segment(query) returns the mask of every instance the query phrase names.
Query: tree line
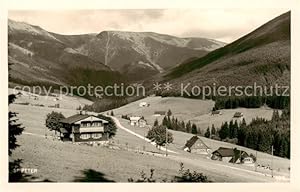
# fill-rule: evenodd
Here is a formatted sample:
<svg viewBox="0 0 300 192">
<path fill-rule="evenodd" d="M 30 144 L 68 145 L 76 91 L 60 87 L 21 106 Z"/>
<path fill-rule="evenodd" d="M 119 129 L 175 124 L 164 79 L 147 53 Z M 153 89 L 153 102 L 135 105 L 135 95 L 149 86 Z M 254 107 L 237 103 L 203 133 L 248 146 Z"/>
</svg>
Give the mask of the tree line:
<svg viewBox="0 0 300 192">
<path fill-rule="evenodd" d="M 282 109 L 289 108 L 290 102 L 290 97 L 288 96 L 280 96 L 275 95 L 271 96 L 223 96 L 205 95 L 205 96 L 201 94 L 198 96 L 193 96 L 193 94 L 187 95 L 188 94 L 181 95 L 180 93 L 176 92 L 172 92 L 160 91 L 162 90 L 155 92 L 156 97 L 157 96 L 166 97 L 181 97 L 204 100 L 202 99 L 210 99 L 214 101 L 215 101 L 215 105 L 214 109 L 216 110 L 223 109 L 232 109 L 240 107 L 249 108 L 258 108 L 263 106 L 267 106 L 273 109 Z"/>
<path fill-rule="evenodd" d="M 264 152 L 271 153 L 271 147 L 273 144 L 274 152 L 273 150 L 274 155 L 287 158 L 290 158 L 290 113 L 289 109 L 283 109 L 281 116 L 278 110 L 274 110 L 271 120 L 267 120 L 263 118 L 257 118 L 253 119 L 248 125 L 244 118 L 240 121 L 234 120 L 227 122 L 222 123 L 221 128 L 216 128 L 213 123 L 212 126 L 207 128 L 205 132 L 201 134 L 201 132 L 194 123 L 181 121 L 173 116 L 170 109 L 167 114 L 163 119 L 160 126 L 157 120 L 154 123 L 154 127 L 160 127 L 161 132 L 165 132 L 165 128 L 173 130 L 185 132 L 204 136 L 212 139 L 219 140 L 236 144 L 250 148 L 255 150 Z M 165 139 L 165 135 L 161 137 Z"/>
<path fill-rule="evenodd" d="M 167 127 L 168 129 L 185 132 L 195 134 L 200 134 L 200 129 L 199 131 L 196 125 L 197 124 L 191 123 L 189 120 L 186 124 L 184 121 L 182 121 L 179 120 L 173 116 L 171 110 L 168 110 L 167 115 L 163 118 L 162 123 L 162 125 Z M 158 123 L 157 119 L 154 124 L 158 125 Z"/>
<path fill-rule="evenodd" d="M 249 108 L 258 108 L 264 105 L 274 109 L 284 109 L 289 107 L 289 103 L 290 99 L 288 96 L 249 96 L 247 97 L 216 97 L 214 98 L 215 102 L 215 106 L 214 108 L 215 110 L 224 109 L 232 109 L 240 107 Z"/>
<path fill-rule="evenodd" d="M 247 126 L 245 119 L 244 119 L 239 123 L 236 121 L 231 120 L 230 123 L 226 122 L 221 125 L 220 129 L 215 129 L 214 126 L 210 129 L 210 128 L 207 129 L 204 135 L 209 138 L 220 140 L 233 143 L 250 148 L 256 150 L 264 152 L 271 153 L 271 147 L 273 144 L 274 150 L 274 155 L 282 157 L 290 158 L 290 115 L 289 110 L 285 109 L 280 116 L 278 110 L 274 110 L 271 120 L 267 120 L 263 118 L 254 118 Z"/>
</svg>

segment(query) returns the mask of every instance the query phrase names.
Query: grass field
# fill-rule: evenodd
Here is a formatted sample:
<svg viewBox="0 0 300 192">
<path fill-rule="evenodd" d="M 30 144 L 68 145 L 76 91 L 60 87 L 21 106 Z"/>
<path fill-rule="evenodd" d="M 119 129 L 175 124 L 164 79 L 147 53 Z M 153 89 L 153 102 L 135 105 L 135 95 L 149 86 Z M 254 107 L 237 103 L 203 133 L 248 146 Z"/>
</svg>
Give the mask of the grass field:
<svg viewBox="0 0 300 192">
<path fill-rule="evenodd" d="M 184 154 L 184 156 L 189 156 L 193 158 L 198 157 L 200 157 L 200 155 L 195 155 L 184 152 L 182 149 L 187 141 L 188 140 L 194 135 L 191 134 L 177 131 L 169 130 L 173 135 L 174 139 L 173 143 L 168 146 L 169 149 L 178 152 L 182 155 Z M 216 150 L 220 147 L 237 148 L 245 151 L 249 154 L 253 153 L 252 154 L 256 155 L 256 151 L 248 148 L 228 143 L 214 140 L 203 137 L 200 138 L 204 141 L 204 142 L 212 151 Z M 288 176 L 289 172 L 288 168 L 290 167 L 290 160 L 288 159 L 278 157 L 274 156 L 273 159 L 273 164 L 276 169 L 280 169 L 280 174 L 285 174 L 283 175 Z M 146 135 L 148 130 L 148 128 L 143 128 L 129 125 L 129 121 L 121 118 L 120 122 L 129 129 L 141 135 Z M 271 165 L 271 161 L 272 157 L 270 154 L 259 152 L 257 152 L 258 159 L 257 160 L 258 164 L 266 166 Z M 206 158 L 206 156 L 202 156 L 202 158 Z M 254 167 L 250 169 L 254 170 Z"/>
<path fill-rule="evenodd" d="M 27 103 L 30 105 L 44 105 L 45 107 L 54 106 L 55 104 L 59 104 L 60 108 L 67 109 L 76 109 L 80 106 L 83 107 L 84 105 L 88 105 L 92 104 L 92 101 L 79 97 L 75 96 L 57 95 L 58 96 L 53 95 L 45 96 L 33 94 L 29 93 L 25 91 L 17 91 L 13 89 L 9 88 L 9 94 L 16 94 L 19 92 L 23 93 L 22 94 L 22 95 L 16 99 L 15 103 Z"/>
<path fill-rule="evenodd" d="M 170 177 L 175 174 L 179 168 L 179 163 L 171 160 L 167 161 L 163 158 L 149 155 L 144 155 L 124 150 L 115 150 L 104 147 L 94 147 L 83 145 L 77 145 L 69 143 L 65 143 L 55 140 L 51 137 L 45 139 L 44 135 L 46 129 L 44 123 L 45 115 L 53 110 L 61 112 L 65 115 L 71 115 L 77 112 L 73 110 L 59 109 L 54 109 L 43 107 L 16 105 L 12 104 L 9 109 L 18 113 L 19 120 L 25 127 L 24 133 L 18 138 L 18 143 L 22 146 L 15 150 L 12 158 L 19 158 L 23 159 L 23 167 L 38 169 L 38 173 L 34 175 L 42 179 L 47 179 L 60 182 L 73 181 L 77 175 L 79 177 L 84 169 L 93 169 L 105 174 L 105 178 L 120 182 L 126 182 L 129 177 L 138 177 L 140 172 L 143 170 L 147 172 L 153 167 L 156 171 L 156 178 L 160 178 Z M 141 148 L 145 144 L 142 140 L 118 128 L 117 134 L 113 141 L 125 146 L 126 142 L 131 149 Z M 154 146 L 147 144 L 146 151 L 160 152 Z M 48 135 L 54 134 L 48 131 L 47 132 Z M 31 133 L 30 135 L 25 133 Z"/>
<path fill-rule="evenodd" d="M 247 123 L 251 122 L 252 118 L 261 117 L 267 119 L 271 119 L 273 113 L 272 109 L 261 107 L 263 108 L 251 109 L 242 108 L 232 109 L 228 109 L 220 110 L 223 115 L 216 115 L 212 116 L 211 111 L 214 106 L 214 101 L 210 100 L 189 99 L 185 98 L 173 97 L 149 97 L 130 103 L 117 109 L 113 110 L 115 115 L 119 116 L 123 115 L 136 116 L 144 116 L 148 123 L 152 126 L 156 118 L 160 123 L 164 116 L 155 116 L 154 113 L 156 111 L 167 111 L 170 109 L 175 117 L 186 122 L 190 121 L 196 124 L 198 128 L 202 130 L 206 130 L 208 126 L 214 124 L 218 129 L 223 122 L 232 120 L 235 112 L 242 112 Z M 139 103 L 145 102 L 151 105 L 148 107 L 139 107 Z"/>
<path fill-rule="evenodd" d="M 89 169 L 96 171 L 101 177 L 105 181 L 111 180 L 119 182 L 126 182 L 129 177 L 138 178 L 141 171 L 149 172 L 150 168 L 155 168 L 155 178 L 160 181 L 165 178 L 170 178 L 176 174 L 179 168 L 179 163 L 183 162 L 186 168 L 204 173 L 211 181 L 218 182 L 275 182 L 276 180 L 262 174 L 254 172 L 252 167 L 244 167 L 240 165 L 233 165 L 226 163 L 213 161 L 203 156 L 188 153 L 183 151 L 182 147 L 185 143 L 192 135 L 185 133 L 173 131 L 174 139 L 174 144 L 169 144 L 168 148 L 175 151 L 179 154 L 171 154 L 167 157 L 156 155 L 142 154 L 133 151 L 144 150 L 156 154 L 163 154 L 165 151 L 159 151 L 156 147 L 133 135 L 119 128 L 116 135 L 112 141 L 120 148 L 114 149 L 103 147 L 94 147 L 63 142 L 55 140 L 52 137 L 44 138 L 46 132 L 48 136 L 54 134 L 46 130 L 45 121 L 46 114 L 52 111 L 57 111 L 62 113 L 66 116 L 70 116 L 79 112 L 71 108 L 56 108 L 40 107 L 28 105 L 12 104 L 9 108 L 10 110 L 18 113 L 19 120 L 25 127 L 24 133 L 18 138 L 18 142 L 21 146 L 14 151 L 12 158 L 14 159 L 19 158 L 23 159 L 23 167 L 28 168 L 35 168 L 38 170 L 35 176 L 41 179 L 48 179 L 54 181 L 65 182 L 74 180 L 84 176 L 82 171 Z M 274 164 L 277 168 L 281 168 L 280 172 L 275 174 L 279 175 L 289 177 L 289 173 L 286 168 L 289 167 L 289 160 L 275 157 Z M 178 102 L 182 103 L 179 98 L 170 101 L 166 100 L 161 102 L 156 96 L 151 100 L 156 102 L 157 107 L 164 104 L 166 111 L 170 106 L 175 106 Z M 230 144 L 202 138 L 205 143 L 214 150 L 220 146 L 237 147 Z M 147 132 L 146 128 L 139 128 L 130 126 L 127 120 L 120 119 L 121 124 L 127 128 L 143 136 Z M 269 164 L 271 155 L 258 153 L 260 164 Z M 182 116 L 188 117 L 187 112 L 197 103 L 194 100 L 187 104 L 183 111 Z M 117 113 L 124 112 L 131 107 L 125 106 L 121 108 L 114 110 Z M 203 105 L 209 110 L 210 103 L 203 100 Z M 148 118 L 145 114 L 149 114 L 152 118 L 152 112 L 144 112 L 144 117 Z M 146 108 L 141 108 L 141 110 L 151 109 L 151 106 Z M 248 149 L 244 149 L 248 152 L 255 152 Z M 206 114 L 204 110 L 201 114 Z"/>
<path fill-rule="evenodd" d="M 153 124 L 153 123 L 157 118 L 160 122 L 164 116 L 155 116 L 154 113 L 156 111 L 166 111 L 166 113 L 170 108 L 174 116 L 181 120 L 185 120 L 194 117 L 200 116 L 209 113 L 214 106 L 214 102 L 210 100 L 202 101 L 204 100 L 191 99 L 175 97 L 149 97 L 130 103 L 117 109 L 113 110 L 115 115 L 126 115 L 133 116 L 137 115 L 140 116 L 144 116 L 149 124 Z M 148 107 L 139 107 L 139 103 L 145 102 L 151 105 Z"/>
</svg>

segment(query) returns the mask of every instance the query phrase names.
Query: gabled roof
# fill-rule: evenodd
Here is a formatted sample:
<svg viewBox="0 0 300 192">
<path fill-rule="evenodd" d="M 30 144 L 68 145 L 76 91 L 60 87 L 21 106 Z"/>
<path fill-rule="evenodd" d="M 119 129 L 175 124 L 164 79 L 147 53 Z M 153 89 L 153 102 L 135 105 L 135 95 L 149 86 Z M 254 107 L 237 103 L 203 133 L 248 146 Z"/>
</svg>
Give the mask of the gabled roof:
<svg viewBox="0 0 300 192">
<path fill-rule="evenodd" d="M 64 123 L 71 124 L 84 119 L 90 116 L 91 115 L 83 114 L 85 115 L 80 114 L 76 114 L 72 116 L 71 116 L 60 121 L 62 123 Z"/>
<path fill-rule="evenodd" d="M 242 117 L 243 115 L 243 113 L 241 112 L 236 112 L 234 115 L 234 117 Z"/>
<path fill-rule="evenodd" d="M 185 147 L 191 148 L 197 141 L 200 142 L 201 142 L 201 147 L 204 149 L 208 149 L 209 148 L 198 136 L 194 136 L 190 138 L 185 145 Z"/>
<path fill-rule="evenodd" d="M 93 117 L 100 119 L 100 118 L 97 117 L 93 115 L 83 114 L 76 114 L 67 118 L 63 119 L 60 121 L 61 123 L 72 124 L 87 118 L 92 116 Z M 108 123 L 108 121 L 104 120 L 101 119 L 103 123 Z"/>
<path fill-rule="evenodd" d="M 221 147 L 219 149 L 213 152 L 213 154 L 218 153 L 223 157 L 235 157 L 235 159 L 241 158 L 240 157 L 240 153 L 243 159 L 244 158 L 248 156 L 248 154 L 244 151 L 236 149 L 231 148 L 227 148 Z M 230 161 L 232 161 L 231 159 Z"/>
<path fill-rule="evenodd" d="M 226 148 L 220 147 L 219 149 L 213 152 L 214 153 L 218 153 L 223 157 L 230 157 L 234 156 L 234 150 L 231 148 Z"/>
</svg>

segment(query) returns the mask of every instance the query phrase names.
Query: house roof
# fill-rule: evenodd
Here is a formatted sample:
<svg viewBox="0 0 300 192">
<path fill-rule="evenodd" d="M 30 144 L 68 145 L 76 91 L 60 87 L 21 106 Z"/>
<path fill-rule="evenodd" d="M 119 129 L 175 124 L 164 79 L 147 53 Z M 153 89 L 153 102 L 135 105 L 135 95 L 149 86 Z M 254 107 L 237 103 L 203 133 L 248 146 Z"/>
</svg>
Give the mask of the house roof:
<svg viewBox="0 0 300 192">
<path fill-rule="evenodd" d="M 236 112 L 234 115 L 234 117 L 242 117 L 243 115 L 243 113 L 241 112 Z"/>
<path fill-rule="evenodd" d="M 165 115 L 166 113 L 166 111 L 155 111 L 154 114 L 156 114 Z"/>
<path fill-rule="evenodd" d="M 80 114 L 76 114 L 72 116 L 71 116 L 60 121 L 62 123 L 64 123 L 71 124 L 86 118 L 90 116 L 90 115 L 85 114 L 85 115 Z"/>
<path fill-rule="evenodd" d="M 138 121 L 142 118 L 139 116 L 131 116 L 133 117 L 129 117 L 130 121 Z"/>
<path fill-rule="evenodd" d="M 230 157 L 234 156 L 234 150 L 231 148 L 226 148 L 220 147 L 219 149 L 213 152 L 214 153 L 218 153 L 223 157 Z"/>
<path fill-rule="evenodd" d="M 223 157 L 235 157 L 236 161 L 240 156 L 241 153 L 242 158 L 244 158 L 248 156 L 248 154 L 244 151 L 236 149 L 231 148 L 227 148 L 221 147 L 219 149 L 213 152 L 213 154 L 218 153 Z M 233 159 L 229 160 L 232 161 L 232 160 Z"/>
<path fill-rule="evenodd" d="M 185 147 L 191 148 L 197 141 L 200 141 L 201 143 L 201 147 L 206 149 L 210 148 L 197 136 L 194 136 L 192 137 L 186 142 Z"/>
<path fill-rule="evenodd" d="M 92 116 L 97 118 L 99 118 L 93 115 L 83 114 L 76 114 L 74 115 L 69 117 L 61 120 L 60 122 L 62 123 L 71 124 L 75 123 L 79 121 L 87 118 Z M 104 123 L 108 123 L 109 122 L 101 119 Z"/>
</svg>

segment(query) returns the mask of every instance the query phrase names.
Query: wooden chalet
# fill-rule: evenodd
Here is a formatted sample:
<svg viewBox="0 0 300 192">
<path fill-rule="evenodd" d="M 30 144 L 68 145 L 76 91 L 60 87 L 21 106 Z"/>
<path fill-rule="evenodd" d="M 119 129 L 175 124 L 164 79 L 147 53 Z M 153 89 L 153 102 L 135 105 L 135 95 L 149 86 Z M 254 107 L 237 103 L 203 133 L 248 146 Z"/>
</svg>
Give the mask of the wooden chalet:
<svg viewBox="0 0 300 192">
<path fill-rule="evenodd" d="M 72 116 L 71 116 L 60 121 L 62 123 L 62 127 L 60 130 L 62 140 L 70 140 L 73 142 L 90 142 L 103 141 L 107 141 L 108 139 L 108 135 L 105 131 L 105 127 L 110 123 L 108 121 L 104 120 L 92 115 L 82 114 L 77 114 Z"/>
<path fill-rule="evenodd" d="M 212 160 L 216 160 L 233 163 L 243 163 L 244 161 L 244 159 L 248 159 L 251 158 L 246 152 L 241 150 L 237 150 L 236 148 L 228 148 L 220 147 L 220 148 L 212 153 L 212 157 L 211 158 Z"/>
<path fill-rule="evenodd" d="M 197 136 L 193 136 L 192 138 L 187 141 L 184 147 L 184 151 L 191 152 L 189 153 L 203 154 L 207 154 L 205 155 L 209 154 L 211 149 Z"/>
</svg>

